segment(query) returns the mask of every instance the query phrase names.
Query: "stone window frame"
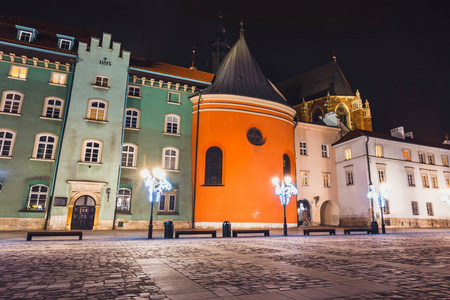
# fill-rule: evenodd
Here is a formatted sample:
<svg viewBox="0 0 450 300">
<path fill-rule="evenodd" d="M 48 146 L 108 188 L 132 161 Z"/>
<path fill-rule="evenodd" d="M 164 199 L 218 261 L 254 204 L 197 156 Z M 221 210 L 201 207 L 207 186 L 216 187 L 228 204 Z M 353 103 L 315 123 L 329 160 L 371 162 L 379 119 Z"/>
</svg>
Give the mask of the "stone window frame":
<svg viewBox="0 0 450 300">
<path fill-rule="evenodd" d="M 352 157 L 351 148 L 347 148 L 344 150 L 345 160 L 350 160 Z"/>
<path fill-rule="evenodd" d="M 430 216 L 434 216 L 434 212 L 433 203 L 431 202 L 426 202 L 427 215 Z"/>
<path fill-rule="evenodd" d="M 69 39 L 63 38 L 59 38 L 58 44 L 58 48 L 63 50 L 67 50 L 70 51 L 73 47 L 73 41 Z M 67 47 L 63 47 L 63 43 L 66 43 L 64 44 L 68 46 Z"/>
<path fill-rule="evenodd" d="M 158 214 L 165 213 L 167 213 L 172 214 L 177 212 L 178 189 L 173 189 L 173 190 L 164 192 L 161 194 L 160 199 L 158 205 Z M 168 197 L 169 201 L 166 201 Z"/>
<path fill-rule="evenodd" d="M 167 103 L 179 105 L 181 104 L 181 94 L 179 93 L 172 92 L 168 92 L 167 99 Z M 178 96 L 178 100 L 176 101 L 171 101 L 172 96 L 175 96 L 173 95 Z"/>
<path fill-rule="evenodd" d="M 378 180 L 379 183 L 383 183 L 387 182 L 387 177 L 386 166 L 387 165 L 378 163 L 376 164 L 377 168 Z"/>
<path fill-rule="evenodd" d="M 42 133 L 40 133 L 36 134 L 35 139 L 32 158 L 34 159 L 41 160 L 54 161 L 55 152 L 57 145 L 58 140 L 58 136 L 54 134 L 46 132 Z M 38 157 L 39 155 L 39 149 L 42 149 L 41 145 L 43 145 L 44 150 L 44 154 L 43 157 Z M 50 158 L 46 157 L 46 154 L 49 147 L 51 148 L 51 154 Z M 42 136 L 43 137 L 47 137 L 46 141 L 41 141 Z M 53 142 L 48 141 L 48 138 L 53 138 Z"/>
<path fill-rule="evenodd" d="M 419 206 L 419 205 L 418 201 L 411 201 L 411 207 L 413 216 L 414 215 L 420 215 Z"/>
<path fill-rule="evenodd" d="M 449 165 L 449 160 L 447 155 L 441 155 L 442 165 L 446 167 L 450 166 Z"/>
<path fill-rule="evenodd" d="M 136 167 L 137 163 L 138 146 L 132 143 L 124 143 L 122 147 L 122 157 L 121 166 L 125 168 L 132 168 Z M 125 147 L 127 147 L 127 150 L 124 150 Z M 124 162 L 124 155 L 125 157 L 125 165 Z M 132 151 L 129 150 L 132 148 Z M 130 164 L 131 161 L 131 166 Z"/>
<path fill-rule="evenodd" d="M 118 191 L 117 201 L 116 208 L 116 212 L 121 213 L 129 213 L 131 212 L 132 194 L 132 189 L 124 187 L 120 187 Z M 118 209 L 119 203 L 121 207 L 121 209 Z M 128 205 L 121 205 L 125 203 Z M 125 209 L 123 208 L 126 207 Z"/>
<path fill-rule="evenodd" d="M 9 72 L 8 78 L 13 79 L 15 79 L 25 81 L 27 80 L 28 72 L 29 68 L 26 66 L 21 66 L 12 64 Z"/>
<path fill-rule="evenodd" d="M 301 185 L 304 186 L 308 186 L 309 184 L 308 179 L 309 175 L 309 171 L 302 170 L 301 172 L 300 170 L 300 175 Z"/>
<path fill-rule="evenodd" d="M 383 146 L 381 145 L 375 145 L 375 156 L 380 158 L 384 157 L 383 154 Z"/>
<path fill-rule="evenodd" d="M 88 138 L 90 139 L 84 139 L 82 144 L 82 148 L 80 160 L 81 163 L 92 164 L 102 164 L 103 141 L 102 141 L 98 139 Z M 86 153 L 88 149 L 88 143 L 98 143 L 99 145 L 100 146 L 94 148 L 94 146 L 92 146 L 92 150 L 97 150 L 97 161 L 92 161 L 93 155 L 93 153 L 90 154 L 90 160 L 86 160 Z"/>
<path fill-rule="evenodd" d="M 57 97 L 49 96 L 51 97 L 46 97 L 44 101 L 44 105 L 41 118 L 42 117 L 47 119 L 51 119 L 62 120 L 62 115 L 65 102 L 65 100 L 61 98 Z M 56 100 L 62 103 L 60 105 L 52 104 L 48 103 L 52 100 Z M 59 107 L 59 112 L 58 117 L 54 117 L 56 110 L 57 112 Z M 50 113 L 50 116 L 47 114 Z M 50 111 L 48 110 L 51 109 Z"/>
<path fill-rule="evenodd" d="M 411 151 L 407 149 L 403 149 L 403 156 L 405 161 L 411 161 Z"/>
<path fill-rule="evenodd" d="M 20 92 L 13 90 L 6 90 L 8 91 L 3 91 L 2 96 L 2 98 L 0 106 L 0 113 L 14 115 L 19 116 L 21 115 L 21 111 L 23 104 L 24 94 Z M 11 101 L 10 110 L 11 111 L 5 111 L 5 107 L 7 102 Z M 14 103 L 18 103 L 17 107 L 17 111 L 15 113 L 15 108 L 13 111 L 13 105 Z M 9 95 L 11 94 L 13 95 L 13 99 L 7 99 L 8 94 Z M 15 99 L 16 97 L 15 96 L 17 95 L 21 98 L 19 99 Z"/>
<path fill-rule="evenodd" d="M 130 107 L 126 109 L 125 120 L 125 128 L 130 129 L 139 129 L 140 127 L 140 118 L 141 112 L 139 109 L 132 107 Z M 131 111 L 136 113 L 136 115 L 128 115 L 129 110 L 131 113 Z M 136 126 L 129 126 L 133 124 L 133 122 L 131 122 L 135 119 L 136 121 Z M 129 119 L 130 121 L 127 120 Z M 127 125 L 128 122 L 128 126 Z"/>
<path fill-rule="evenodd" d="M 326 188 L 331 188 L 331 173 L 327 172 L 323 172 L 322 174 L 323 180 L 323 187 Z"/>
<path fill-rule="evenodd" d="M 322 153 L 322 157 L 324 158 L 328 158 L 330 157 L 329 152 L 329 145 L 327 144 L 322 144 L 321 147 Z"/>
<path fill-rule="evenodd" d="M 433 153 L 427 153 L 427 156 L 428 164 L 433 165 L 435 165 L 435 157 Z"/>
<path fill-rule="evenodd" d="M 105 100 L 97 98 L 93 98 L 88 100 L 87 112 L 86 113 L 86 119 L 84 120 L 90 121 L 106 123 L 107 121 L 108 110 L 109 106 L 109 102 Z M 104 107 L 94 107 L 93 104 L 95 103 L 99 103 L 104 104 Z M 101 118 L 99 118 L 99 112 L 103 110 L 103 114 Z M 92 118 L 92 113 L 94 112 L 96 118 Z"/>
<path fill-rule="evenodd" d="M 430 179 L 431 187 L 435 189 L 438 189 L 439 187 L 438 179 L 438 175 L 436 171 L 432 171 L 428 172 L 430 173 Z"/>
<path fill-rule="evenodd" d="M 425 152 L 419 151 L 418 153 L 418 157 L 419 163 L 421 163 L 425 164 L 426 162 Z"/>
<path fill-rule="evenodd" d="M 93 86 L 99 88 L 109 89 L 110 87 L 110 77 L 108 76 L 96 74 L 94 78 L 94 81 Z"/>
<path fill-rule="evenodd" d="M 56 72 L 52 71 L 51 74 L 49 84 L 53 85 L 62 86 L 66 86 L 68 75 L 67 73 L 60 72 Z"/>
<path fill-rule="evenodd" d="M 33 34 L 33 32 L 31 31 L 23 30 L 19 30 L 18 35 L 18 37 L 17 37 L 19 41 L 30 42 L 32 42 Z"/>
<path fill-rule="evenodd" d="M 39 211 L 45 211 L 46 205 L 47 205 L 48 197 L 49 186 L 45 184 L 33 184 L 35 185 L 30 185 L 27 200 L 26 210 Z M 40 189 L 44 187 L 46 188 L 45 195 L 45 201 L 42 207 L 43 208 L 37 208 L 39 203 L 41 202 L 40 196 L 44 195 L 44 192 Z M 32 205 L 29 203 L 34 199 L 31 199 L 33 195 L 37 196 L 36 208 L 32 208 Z M 32 190 L 36 187 L 40 190 Z"/>
<path fill-rule="evenodd" d="M 164 130 L 164 134 L 175 135 L 179 136 L 180 134 L 180 128 L 181 118 L 180 116 L 176 114 L 171 113 L 165 115 Z M 174 125 L 176 125 L 176 130 L 174 130 Z M 175 121 L 176 119 L 176 123 Z"/>
<path fill-rule="evenodd" d="M 222 186 L 223 178 L 223 152 L 221 148 L 217 146 L 213 146 L 208 148 L 205 154 L 205 174 L 204 185 L 211 186 Z"/>
<path fill-rule="evenodd" d="M 10 129 L 4 128 L 0 128 L 0 158 L 12 158 L 12 155 L 16 137 L 16 132 Z M 6 140 L 10 142 L 8 146 L 9 146 L 8 154 L 6 155 L 2 154 L 5 152 L 5 144 Z M 10 138 L 6 138 L 6 133 L 9 133 L 13 136 Z"/>
<path fill-rule="evenodd" d="M 127 94 L 129 97 L 138 98 L 140 99 L 141 97 L 142 88 L 138 86 L 133 85 L 129 85 L 128 89 L 128 93 Z M 138 91 L 138 93 L 135 92 Z"/>
<path fill-rule="evenodd" d="M 415 187 L 415 183 L 414 168 L 410 167 L 405 167 L 406 177 L 407 181 L 407 185 L 411 187 Z"/>
<path fill-rule="evenodd" d="M 420 174 L 421 172 L 422 186 L 425 188 L 430 188 L 430 182 L 428 176 L 428 170 L 421 170 Z"/>
<path fill-rule="evenodd" d="M 167 171 L 178 171 L 179 155 L 179 149 L 178 149 L 174 147 L 167 147 L 163 148 L 162 153 L 163 169 Z M 172 155 L 172 151 L 174 151 L 174 155 Z M 170 151 L 169 154 L 165 152 Z M 165 160 L 168 159 L 168 162 Z"/>
<path fill-rule="evenodd" d="M 300 141 L 299 144 L 299 149 L 300 155 L 305 156 L 309 155 L 308 154 L 307 147 L 307 142 L 305 141 Z"/>
</svg>

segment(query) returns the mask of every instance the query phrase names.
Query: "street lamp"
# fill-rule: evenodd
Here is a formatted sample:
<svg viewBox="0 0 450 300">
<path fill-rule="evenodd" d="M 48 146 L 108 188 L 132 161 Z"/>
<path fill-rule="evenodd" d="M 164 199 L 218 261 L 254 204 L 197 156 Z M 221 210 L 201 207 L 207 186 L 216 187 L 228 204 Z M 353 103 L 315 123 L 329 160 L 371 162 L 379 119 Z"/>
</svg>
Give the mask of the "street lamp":
<svg viewBox="0 0 450 300">
<path fill-rule="evenodd" d="M 289 176 L 287 176 L 283 179 L 285 180 L 281 180 L 281 185 L 279 180 L 276 176 L 272 180 L 272 182 L 275 186 L 275 192 L 277 196 L 279 196 L 282 206 L 283 204 L 284 210 L 284 236 L 287 236 L 286 210 L 286 206 L 289 202 L 291 196 L 293 195 L 297 195 L 297 190 L 294 184 L 292 183 L 291 182 L 291 178 Z"/>
<path fill-rule="evenodd" d="M 369 191 L 367 195 L 367 197 L 373 201 L 373 199 L 378 199 L 378 202 L 380 207 L 381 215 L 382 229 L 382 233 L 385 234 L 386 233 L 383 212 L 386 202 L 384 201 L 388 198 L 387 185 L 386 183 L 382 183 L 379 187 L 379 192 L 376 191 L 373 185 L 369 185 Z M 377 228 L 378 230 L 378 226 L 376 226 Z"/>
<path fill-rule="evenodd" d="M 145 169 L 141 171 L 141 175 L 144 179 L 144 184 L 146 185 L 148 192 L 149 201 L 151 204 L 150 222 L 148 230 L 148 239 L 152 239 L 153 221 L 153 207 L 155 202 L 159 202 L 162 191 L 168 191 L 172 189 L 172 187 L 166 176 L 164 171 L 157 168 L 153 170 L 153 176 L 149 170 Z"/>
</svg>

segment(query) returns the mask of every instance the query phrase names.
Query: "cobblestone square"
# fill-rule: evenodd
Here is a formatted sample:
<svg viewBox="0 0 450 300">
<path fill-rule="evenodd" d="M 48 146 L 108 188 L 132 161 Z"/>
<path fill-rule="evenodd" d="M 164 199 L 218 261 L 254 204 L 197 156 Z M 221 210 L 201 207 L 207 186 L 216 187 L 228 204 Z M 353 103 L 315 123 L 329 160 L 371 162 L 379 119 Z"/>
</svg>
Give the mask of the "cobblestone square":
<svg viewBox="0 0 450 300">
<path fill-rule="evenodd" d="M 245 236 L 237 238 L 184 237 L 179 239 L 164 239 L 162 230 L 155 230 L 153 240 L 146 240 L 146 231 L 85 231 L 82 241 L 69 237 L 38 237 L 26 242 L 26 232 L 0 232 L 0 299 L 240 299 L 450 299 L 450 230 L 393 230 L 384 235 L 353 234 L 345 237 L 339 228 L 336 236 L 320 235 L 303 236 L 300 229 L 289 229 L 289 236 L 283 237 L 281 230 L 271 230 L 271 237 Z"/>
</svg>

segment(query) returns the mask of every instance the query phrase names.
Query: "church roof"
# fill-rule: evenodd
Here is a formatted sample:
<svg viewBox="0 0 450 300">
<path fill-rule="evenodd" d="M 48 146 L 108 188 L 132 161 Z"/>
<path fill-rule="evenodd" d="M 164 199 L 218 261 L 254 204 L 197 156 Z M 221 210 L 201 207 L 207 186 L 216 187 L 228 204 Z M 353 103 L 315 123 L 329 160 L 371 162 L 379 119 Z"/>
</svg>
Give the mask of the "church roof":
<svg viewBox="0 0 450 300">
<path fill-rule="evenodd" d="M 303 98 L 307 101 L 327 96 L 328 92 L 332 95 L 341 96 L 355 96 L 355 95 L 350 85 L 343 74 L 336 61 L 323 66 L 276 84 L 277 87 L 286 98 L 291 105 L 296 105 L 301 103 Z"/>
<path fill-rule="evenodd" d="M 243 35 L 242 30 L 240 38 L 229 52 L 223 61 L 214 79 L 213 84 L 202 92 L 203 95 L 210 94 L 228 94 L 244 96 L 268 100 L 284 104 L 289 105 L 282 95 L 278 91 L 274 85 L 265 77 L 255 59 L 250 52 Z"/>
</svg>

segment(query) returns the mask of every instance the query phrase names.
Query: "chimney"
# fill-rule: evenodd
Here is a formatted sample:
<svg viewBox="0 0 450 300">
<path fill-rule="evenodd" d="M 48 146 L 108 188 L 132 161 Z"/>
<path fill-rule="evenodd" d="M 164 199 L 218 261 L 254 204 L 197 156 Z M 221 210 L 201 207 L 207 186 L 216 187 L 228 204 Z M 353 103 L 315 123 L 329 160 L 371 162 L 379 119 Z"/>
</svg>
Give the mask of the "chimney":
<svg viewBox="0 0 450 300">
<path fill-rule="evenodd" d="M 392 129 L 391 130 L 391 136 L 394 137 L 402 139 L 405 139 L 404 127 L 402 126 Z"/>
<path fill-rule="evenodd" d="M 405 132 L 405 137 L 408 138 L 413 139 L 414 137 L 413 136 L 413 132 L 407 132 L 406 134 Z"/>
</svg>

